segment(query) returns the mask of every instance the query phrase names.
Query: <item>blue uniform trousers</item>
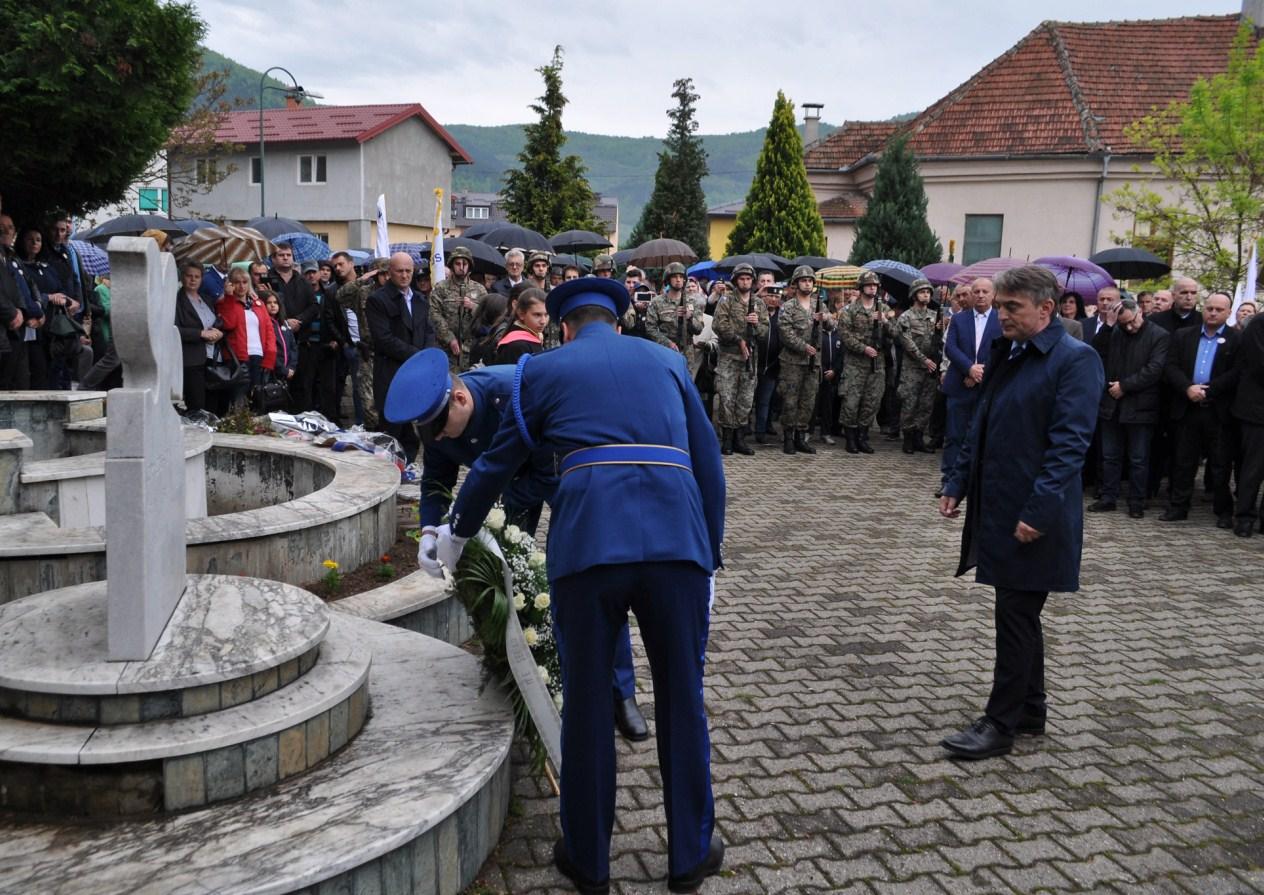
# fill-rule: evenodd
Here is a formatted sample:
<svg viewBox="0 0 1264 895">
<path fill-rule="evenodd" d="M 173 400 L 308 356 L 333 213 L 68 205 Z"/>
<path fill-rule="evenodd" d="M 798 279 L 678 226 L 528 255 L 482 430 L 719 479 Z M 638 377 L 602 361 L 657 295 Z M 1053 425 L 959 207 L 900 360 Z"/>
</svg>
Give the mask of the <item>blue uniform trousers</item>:
<svg viewBox="0 0 1264 895">
<path fill-rule="evenodd" d="M 714 808 L 710 774 L 710 749 L 702 682 L 709 623 L 709 575 L 692 562 L 648 562 L 596 566 L 552 581 L 552 608 L 563 676 L 561 820 L 568 856 L 584 876 L 595 882 L 609 877 L 609 847 L 614 818 L 616 769 L 610 677 L 621 630 L 626 631 L 628 609 L 635 613 L 645 645 L 654 687 L 656 733 L 668 830 L 670 874 L 680 875 L 694 868 L 706 857 L 714 826 Z"/>
</svg>

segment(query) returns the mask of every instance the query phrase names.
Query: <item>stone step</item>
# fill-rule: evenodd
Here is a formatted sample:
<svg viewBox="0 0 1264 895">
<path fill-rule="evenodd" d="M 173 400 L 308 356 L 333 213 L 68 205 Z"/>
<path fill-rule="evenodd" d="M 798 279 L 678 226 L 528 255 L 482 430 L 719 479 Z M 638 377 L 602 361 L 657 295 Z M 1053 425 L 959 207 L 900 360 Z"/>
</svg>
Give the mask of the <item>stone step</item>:
<svg viewBox="0 0 1264 895">
<path fill-rule="evenodd" d="M 456 645 L 463 643 L 474 635 L 473 628 L 466 610 L 450 587 L 450 577 L 436 579 L 419 569 L 402 578 L 373 589 L 339 599 L 328 604 L 330 609 L 362 618 L 385 622 Z"/>
<path fill-rule="evenodd" d="M 0 820 L 0 891 L 100 895 L 311 892 L 456 893 L 471 882 L 497 840 L 507 812 L 513 719 L 507 699 L 498 688 L 486 685 L 478 659 L 444 643 L 397 628 L 346 616 L 350 636 L 373 652 L 373 713 L 354 742 L 314 770 L 254 796 L 180 814 L 106 824 L 74 825 L 25 820 L 12 814 Z"/>
</svg>

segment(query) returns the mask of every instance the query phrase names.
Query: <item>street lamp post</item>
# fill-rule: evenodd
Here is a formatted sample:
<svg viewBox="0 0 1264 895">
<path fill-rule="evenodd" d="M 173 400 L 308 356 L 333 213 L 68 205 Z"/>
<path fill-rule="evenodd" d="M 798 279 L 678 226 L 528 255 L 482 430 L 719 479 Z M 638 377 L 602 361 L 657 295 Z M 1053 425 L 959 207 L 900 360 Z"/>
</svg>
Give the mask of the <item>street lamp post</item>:
<svg viewBox="0 0 1264 895">
<path fill-rule="evenodd" d="M 324 98 L 319 94 L 308 92 L 299 84 L 293 74 L 281 66 L 274 66 L 262 73 L 260 81 L 258 116 L 259 132 L 260 176 L 260 216 L 266 216 L 265 170 L 264 107 L 264 90 L 274 90 L 283 92 L 291 96 L 318 99 Z M 291 87 L 280 87 L 264 84 L 272 71 L 280 71 L 288 77 L 291 83 Z"/>
</svg>

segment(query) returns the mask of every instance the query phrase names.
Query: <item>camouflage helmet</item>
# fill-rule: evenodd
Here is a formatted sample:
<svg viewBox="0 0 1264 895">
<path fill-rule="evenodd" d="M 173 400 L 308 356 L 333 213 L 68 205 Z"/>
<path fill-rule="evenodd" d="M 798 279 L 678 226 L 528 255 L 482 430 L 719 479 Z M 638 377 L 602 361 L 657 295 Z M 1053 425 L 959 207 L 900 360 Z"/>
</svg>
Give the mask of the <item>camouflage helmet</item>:
<svg viewBox="0 0 1264 895">
<path fill-rule="evenodd" d="M 880 286 L 881 282 L 879 277 L 875 272 L 864 269 L 857 279 L 857 288 L 862 290 L 864 286 L 871 284 Z"/>
<path fill-rule="evenodd" d="M 531 253 L 527 260 L 527 267 L 529 268 L 537 262 L 539 261 L 550 262 L 550 257 L 547 252 L 540 251 L 536 251 Z"/>
<path fill-rule="evenodd" d="M 464 259 L 473 266 L 473 255 L 469 248 L 462 246 L 457 246 L 450 250 L 447 255 L 446 261 L 449 263 L 459 259 Z"/>
<path fill-rule="evenodd" d="M 665 267 L 663 272 L 664 280 L 675 275 L 686 276 L 686 268 L 681 262 L 672 262 Z"/>
<path fill-rule="evenodd" d="M 790 283 L 796 283 L 800 280 L 806 278 L 815 280 L 816 275 L 814 270 L 808 265 L 799 265 L 794 270 L 790 278 Z"/>
<path fill-rule="evenodd" d="M 613 271 L 615 267 L 614 261 L 612 256 L 608 254 L 598 254 L 594 260 L 592 271 L 596 272 L 603 270 L 609 270 Z"/>
<path fill-rule="evenodd" d="M 740 263 L 732 270 L 732 278 L 735 279 L 739 276 L 746 275 L 750 276 L 754 279 L 755 273 L 754 267 L 748 263 Z"/>
<path fill-rule="evenodd" d="M 908 290 L 908 294 L 911 299 L 915 297 L 918 292 L 924 290 L 930 291 L 933 295 L 934 290 L 932 285 L 925 277 L 919 277 L 911 283 Z"/>
</svg>

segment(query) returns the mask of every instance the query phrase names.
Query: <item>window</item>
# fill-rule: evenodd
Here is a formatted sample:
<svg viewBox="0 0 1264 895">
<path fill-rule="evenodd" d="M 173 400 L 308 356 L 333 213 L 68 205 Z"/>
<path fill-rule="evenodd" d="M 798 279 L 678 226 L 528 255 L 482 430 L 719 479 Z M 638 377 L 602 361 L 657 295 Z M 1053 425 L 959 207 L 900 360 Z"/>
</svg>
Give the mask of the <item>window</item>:
<svg viewBox="0 0 1264 895">
<path fill-rule="evenodd" d="M 144 187 L 139 189 L 137 207 L 139 212 L 151 212 L 160 211 L 164 213 L 168 211 L 168 191 L 163 188 Z"/>
<path fill-rule="evenodd" d="M 262 180 L 262 161 L 260 157 L 255 156 L 250 159 L 250 176 L 249 181 L 250 185 L 259 185 Z"/>
<path fill-rule="evenodd" d="M 329 234 L 326 232 L 313 232 L 313 236 L 325 243 L 328 247 L 329 241 Z"/>
<path fill-rule="evenodd" d="M 489 218 L 489 206 L 473 206 L 467 205 L 465 208 L 465 218 L 473 220 L 485 220 Z"/>
<path fill-rule="evenodd" d="M 195 160 L 195 181 L 197 185 L 213 185 L 219 180 L 215 160 L 211 158 L 199 158 Z"/>
<path fill-rule="evenodd" d="M 299 175 L 298 179 L 300 184 L 323 184 L 327 182 L 326 177 L 327 172 L 325 155 L 303 155 L 298 157 L 299 167 Z"/>
<path fill-rule="evenodd" d="M 964 243 L 961 263 L 967 266 L 981 260 L 997 257 L 1001 255 L 1003 220 L 1003 215 L 995 214 L 966 214 L 965 219 L 965 228 Z"/>
</svg>

